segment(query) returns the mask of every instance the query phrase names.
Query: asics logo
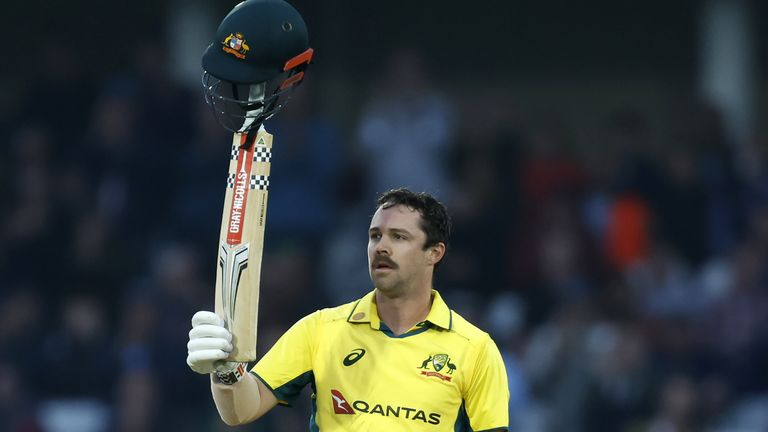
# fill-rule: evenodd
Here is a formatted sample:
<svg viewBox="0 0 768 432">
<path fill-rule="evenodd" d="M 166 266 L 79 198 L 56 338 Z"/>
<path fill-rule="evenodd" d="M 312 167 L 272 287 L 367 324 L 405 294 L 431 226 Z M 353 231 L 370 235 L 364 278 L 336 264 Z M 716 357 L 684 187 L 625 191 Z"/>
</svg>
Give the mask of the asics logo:
<svg viewBox="0 0 768 432">
<path fill-rule="evenodd" d="M 355 349 L 343 359 L 343 364 L 346 366 L 350 366 L 357 362 L 361 358 L 365 355 L 366 352 L 365 349 L 359 348 Z"/>
</svg>

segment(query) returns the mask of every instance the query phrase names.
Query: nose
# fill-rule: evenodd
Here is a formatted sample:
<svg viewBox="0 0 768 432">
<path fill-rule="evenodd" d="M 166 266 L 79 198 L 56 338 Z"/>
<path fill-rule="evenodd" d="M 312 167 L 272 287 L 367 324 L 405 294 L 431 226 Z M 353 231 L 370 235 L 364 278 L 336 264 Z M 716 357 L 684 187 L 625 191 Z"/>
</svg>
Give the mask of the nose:
<svg viewBox="0 0 768 432">
<path fill-rule="evenodd" d="M 376 255 L 381 255 L 386 254 L 388 257 L 391 253 L 390 248 L 388 242 L 383 238 L 382 238 L 376 243 L 375 250 Z"/>
</svg>

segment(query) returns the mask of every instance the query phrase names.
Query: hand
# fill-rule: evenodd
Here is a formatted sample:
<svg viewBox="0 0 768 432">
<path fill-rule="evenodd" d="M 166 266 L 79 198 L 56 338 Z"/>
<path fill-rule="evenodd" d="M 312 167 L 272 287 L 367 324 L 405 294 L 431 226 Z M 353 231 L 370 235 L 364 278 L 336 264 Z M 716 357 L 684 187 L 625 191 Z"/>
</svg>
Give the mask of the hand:
<svg viewBox="0 0 768 432">
<path fill-rule="evenodd" d="M 237 368 L 239 363 L 226 360 L 232 350 L 232 335 L 224 326 L 224 322 L 216 313 L 205 311 L 198 311 L 192 318 L 192 328 L 189 335 L 187 363 L 192 370 L 200 374 L 221 373 L 227 373 Z"/>
</svg>

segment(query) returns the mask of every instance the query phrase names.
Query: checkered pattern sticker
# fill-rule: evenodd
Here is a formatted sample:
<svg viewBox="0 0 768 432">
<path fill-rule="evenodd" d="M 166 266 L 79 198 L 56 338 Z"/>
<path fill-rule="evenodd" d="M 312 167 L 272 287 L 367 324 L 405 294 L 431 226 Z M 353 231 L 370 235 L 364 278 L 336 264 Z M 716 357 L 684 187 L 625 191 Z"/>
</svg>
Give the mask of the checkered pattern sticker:
<svg viewBox="0 0 768 432">
<path fill-rule="evenodd" d="M 264 162 L 269 163 L 271 160 L 271 149 L 263 147 L 257 147 L 254 152 L 253 161 L 256 162 Z M 239 146 L 232 146 L 230 156 L 230 160 L 237 160 L 239 156 L 241 150 Z"/>
<path fill-rule="evenodd" d="M 257 147 L 255 150 L 253 160 L 255 162 L 264 162 L 269 163 L 271 159 L 271 149 L 267 148 L 261 148 Z"/>
<path fill-rule="evenodd" d="M 267 190 L 269 186 L 269 181 L 268 176 L 255 175 L 251 175 L 250 184 L 250 189 Z M 230 189 L 234 187 L 235 179 L 235 174 L 230 173 L 227 178 L 227 182 L 226 187 Z"/>
<path fill-rule="evenodd" d="M 268 176 L 262 176 L 252 175 L 250 183 L 250 189 L 267 190 L 269 183 Z"/>
</svg>

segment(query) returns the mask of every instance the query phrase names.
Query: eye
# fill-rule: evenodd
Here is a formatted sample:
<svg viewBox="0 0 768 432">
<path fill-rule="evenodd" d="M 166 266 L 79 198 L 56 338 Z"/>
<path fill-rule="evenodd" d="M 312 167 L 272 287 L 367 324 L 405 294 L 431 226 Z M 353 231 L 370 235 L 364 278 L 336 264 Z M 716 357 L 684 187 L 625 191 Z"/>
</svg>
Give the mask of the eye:
<svg viewBox="0 0 768 432">
<path fill-rule="evenodd" d="M 403 235 L 399 234 L 395 234 L 393 235 L 394 239 L 399 240 L 403 240 L 406 238 Z"/>
<path fill-rule="evenodd" d="M 370 233 L 369 236 L 370 239 L 375 240 L 379 239 L 381 236 L 381 234 L 379 233 Z"/>
</svg>

